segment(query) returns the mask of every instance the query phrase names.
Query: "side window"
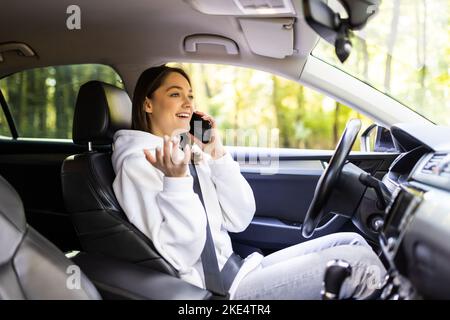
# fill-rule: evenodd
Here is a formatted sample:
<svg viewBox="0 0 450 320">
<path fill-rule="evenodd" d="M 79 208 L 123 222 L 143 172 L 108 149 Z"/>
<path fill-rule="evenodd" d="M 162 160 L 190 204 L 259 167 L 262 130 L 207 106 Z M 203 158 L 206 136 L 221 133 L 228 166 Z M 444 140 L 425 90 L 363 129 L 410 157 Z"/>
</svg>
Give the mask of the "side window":
<svg viewBox="0 0 450 320">
<path fill-rule="evenodd" d="M 81 85 L 90 80 L 100 80 L 123 88 L 122 82 L 118 74 L 109 66 L 93 64 L 56 66 L 29 70 L 13 74 L 0 80 L 0 87 L 14 119 L 19 137 L 30 138 L 72 139 L 72 123 L 77 94 Z M 4 118 L 0 116 L 1 134 L 5 131 L 4 126 L 9 130 Z"/>
<path fill-rule="evenodd" d="M 11 134 L 8 123 L 5 116 L 2 108 L 0 106 L 0 138 L 6 138 L 6 137 L 10 138 L 11 136 Z"/>
<path fill-rule="evenodd" d="M 248 146 L 282 148 L 313 149 L 334 149 L 349 119 L 358 118 L 362 120 L 363 129 L 371 124 L 372 120 L 344 105 L 322 94 L 303 86 L 296 82 L 257 70 L 231 66 L 204 64 L 179 64 L 173 63 L 169 65 L 182 67 L 190 75 L 194 92 L 196 108 L 210 114 L 216 118 L 225 144 L 231 146 Z M 359 138 L 354 146 L 353 150 L 360 150 L 360 143 Z"/>
</svg>

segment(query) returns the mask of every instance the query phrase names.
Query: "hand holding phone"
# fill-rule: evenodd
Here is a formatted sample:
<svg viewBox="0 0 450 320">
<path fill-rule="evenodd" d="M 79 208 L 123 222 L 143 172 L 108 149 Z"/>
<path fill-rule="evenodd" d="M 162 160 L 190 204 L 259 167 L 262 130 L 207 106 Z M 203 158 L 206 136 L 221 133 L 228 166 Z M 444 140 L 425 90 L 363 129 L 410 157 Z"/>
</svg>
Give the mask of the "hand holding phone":
<svg viewBox="0 0 450 320">
<path fill-rule="evenodd" d="M 210 122 L 206 120 L 202 119 L 202 116 L 194 112 L 190 121 L 190 129 L 189 133 L 199 140 L 204 144 L 208 144 L 210 142 L 211 138 L 211 130 L 212 126 Z"/>
<path fill-rule="evenodd" d="M 205 113 L 199 111 L 195 111 L 192 116 L 190 126 L 190 132 L 196 139 L 201 141 L 203 145 L 199 147 L 201 147 L 204 152 L 209 154 L 213 159 L 217 159 L 223 156 L 226 152 L 222 144 L 220 136 L 218 134 L 216 124 L 214 118 Z"/>
</svg>

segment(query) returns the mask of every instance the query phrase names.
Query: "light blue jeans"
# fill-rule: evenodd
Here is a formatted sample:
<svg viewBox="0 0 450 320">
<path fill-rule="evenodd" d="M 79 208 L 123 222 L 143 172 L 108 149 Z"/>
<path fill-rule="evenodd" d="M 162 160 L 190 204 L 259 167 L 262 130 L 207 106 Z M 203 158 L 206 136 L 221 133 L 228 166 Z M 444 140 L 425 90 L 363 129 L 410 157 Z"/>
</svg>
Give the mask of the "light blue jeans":
<svg viewBox="0 0 450 320">
<path fill-rule="evenodd" d="M 385 275 L 386 271 L 378 257 L 364 239 L 357 233 L 336 233 L 295 245 L 276 252 L 264 257 L 259 267 L 251 272 L 242 279 L 233 298 L 238 300 L 249 299 L 266 299 L 270 300 L 281 299 L 300 299 L 304 300 L 321 299 L 320 293 L 323 288 L 324 273 L 328 262 L 335 259 L 343 259 L 352 266 L 352 276 L 345 281 L 340 293 L 340 298 L 347 298 L 351 296 L 361 299 L 370 295 L 380 284 Z"/>
</svg>

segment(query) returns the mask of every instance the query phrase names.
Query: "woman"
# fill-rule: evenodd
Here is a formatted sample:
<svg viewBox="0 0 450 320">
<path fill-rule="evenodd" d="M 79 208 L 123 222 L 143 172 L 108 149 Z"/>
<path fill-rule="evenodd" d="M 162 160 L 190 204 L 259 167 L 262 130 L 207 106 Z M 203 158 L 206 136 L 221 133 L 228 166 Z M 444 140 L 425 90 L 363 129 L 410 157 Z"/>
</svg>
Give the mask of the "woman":
<svg viewBox="0 0 450 320">
<path fill-rule="evenodd" d="M 214 119 L 205 113 L 195 111 L 212 124 L 210 143 L 203 145 L 197 138 L 191 149 L 188 143 L 181 151 L 179 134 L 189 132 L 194 106 L 191 84 L 188 76 L 183 70 L 162 65 L 145 70 L 138 79 L 133 98 L 133 130 L 119 130 L 114 137 L 113 167 L 117 175 L 113 187 L 118 200 L 131 222 L 152 240 L 159 253 L 178 271 L 179 277 L 192 284 L 205 288 L 205 281 L 201 258 L 206 239 L 206 230 L 208 221 L 215 247 L 219 268 L 223 267 L 233 252 L 228 232 L 242 232 L 250 223 L 255 211 L 255 200 L 250 186 L 240 173 L 239 166 L 223 146 Z M 274 253 L 265 257 L 255 252 L 244 260 L 228 291 L 231 299 L 319 299 L 326 263 L 337 258 L 347 260 L 356 268 L 360 266 L 365 270 L 373 266 L 384 272 L 382 264 L 363 238 L 354 233 L 341 233 L 313 240 Z M 196 158 L 196 166 L 204 200 L 204 207 L 193 189 L 193 179 L 188 170 L 191 154 Z M 361 297 L 369 294 L 372 290 L 356 281 L 347 281 L 341 295 L 348 298 L 357 288 Z M 359 278 L 367 277 L 367 272 L 361 272 Z"/>
</svg>

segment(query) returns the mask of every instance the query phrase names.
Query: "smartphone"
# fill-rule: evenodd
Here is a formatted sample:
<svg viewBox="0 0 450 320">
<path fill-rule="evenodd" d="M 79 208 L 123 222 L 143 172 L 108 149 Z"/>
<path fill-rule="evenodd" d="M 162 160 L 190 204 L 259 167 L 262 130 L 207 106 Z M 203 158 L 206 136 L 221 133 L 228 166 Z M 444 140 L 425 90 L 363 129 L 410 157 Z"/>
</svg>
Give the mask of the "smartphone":
<svg viewBox="0 0 450 320">
<path fill-rule="evenodd" d="M 190 129 L 189 133 L 190 133 L 205 144 L 209 143 L 211 136 L 211 127 L 212 127 L 209 121 L 205 120 L 202 119 L 200 115 L 194 112 L 190 121 Z"/>
</svg>

